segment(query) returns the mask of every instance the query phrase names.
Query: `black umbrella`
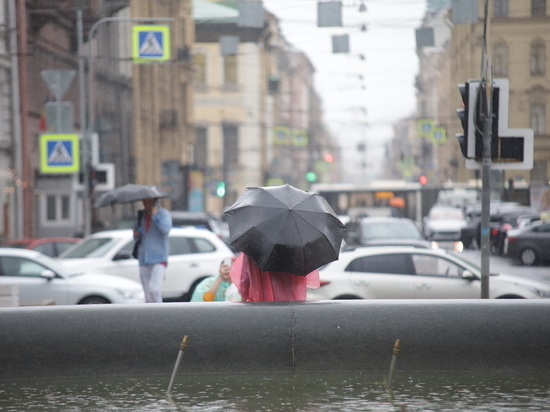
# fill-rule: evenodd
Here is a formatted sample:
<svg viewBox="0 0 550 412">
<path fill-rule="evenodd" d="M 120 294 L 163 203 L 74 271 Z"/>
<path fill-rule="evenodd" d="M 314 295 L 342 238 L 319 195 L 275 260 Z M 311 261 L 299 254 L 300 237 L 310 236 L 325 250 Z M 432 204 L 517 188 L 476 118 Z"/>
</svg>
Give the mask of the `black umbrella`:
<svg viewBox="0 0 550 412">
<path fill-rule="evenodd" d="M 345 228 L 325 199 L 320 195 L 303 191 L 287 184 L 282 186 L 264 187 L 248 187 L 245 192 L 225 213 L 229 225 L 231 245 L 238 250 L 242 251 L 249 257 L 264 271 L 272 271 L 285 272 L 303 276 L 325 264 L 338 259 L 339 252 Z"/>
<path fill-rule="evenodd" d="M 149 198 L 162 198 L 170 196 L 155 186 L 140 185 L 134 184 L 128 184 L 107 192 L 103 194 L 95 201 L 94 206 L 99 207 L 109 206 L 117 204 L 128 203 L 134 202 Z"/>
</svg>

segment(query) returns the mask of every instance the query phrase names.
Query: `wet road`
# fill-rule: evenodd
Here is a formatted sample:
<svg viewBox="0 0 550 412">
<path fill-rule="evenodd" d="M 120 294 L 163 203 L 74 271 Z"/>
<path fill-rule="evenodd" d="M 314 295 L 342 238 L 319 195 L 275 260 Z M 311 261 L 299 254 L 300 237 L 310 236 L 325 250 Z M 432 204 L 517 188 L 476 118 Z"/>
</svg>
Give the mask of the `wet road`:
<svg viewBox="0 0 550 412">
<path fill-rule="evenodd" d="M 539 280 L 550 284 L 550 265 L 530 267 L 523 266 L 516 262 L 514 262 L 510 259 L 505 257 L 491 255 L 490 260 L 490 273 L 505 273 L 530 278 Z M 461 256 L 479 266 L 481 265 L 481 252 L 478 250 L 467 250 L 462 252 L 461 251 Z"/>
</svg>

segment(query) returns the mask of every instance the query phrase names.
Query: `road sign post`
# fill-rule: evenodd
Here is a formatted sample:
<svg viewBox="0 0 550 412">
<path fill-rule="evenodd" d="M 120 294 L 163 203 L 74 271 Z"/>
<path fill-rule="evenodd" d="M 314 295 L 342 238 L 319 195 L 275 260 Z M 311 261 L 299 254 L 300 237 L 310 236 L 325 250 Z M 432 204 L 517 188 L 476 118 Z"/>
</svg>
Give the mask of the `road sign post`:
<svg viewBox="0 0 550 412">
<path fill-rule="evenodd" d="M 88 31 L 88 108 L 87 106 L 88 121 L 86 131 L 83 135 L 83 168 L 85 185 L 88 186 L 89 176 L 87 172 L 91 166 L 89 144 L 90 137 L 94 131 L 93 112 L 93 95 L 92 91 L 93 87 L 93 66 L 92 39 L 98 27 L 105 23 L 110 22 L 170 22 L 175 19 L 167 17 L 145 18 L 119 17 L 106 17 L 95 22 Z M 91 199 L 88 191 L 84 189 L 83 196 L 83 203 L 84 235 L 89 235 L 91 232 Z M 82 24 L 78 24 L 79 31 L 78 36 L 82 40 Z M 156 61 L 169 59 L 169 53 L 165 59 L 155 59 Z M 170 44 L 167 38 L 168 45 Z"/>
</svg>

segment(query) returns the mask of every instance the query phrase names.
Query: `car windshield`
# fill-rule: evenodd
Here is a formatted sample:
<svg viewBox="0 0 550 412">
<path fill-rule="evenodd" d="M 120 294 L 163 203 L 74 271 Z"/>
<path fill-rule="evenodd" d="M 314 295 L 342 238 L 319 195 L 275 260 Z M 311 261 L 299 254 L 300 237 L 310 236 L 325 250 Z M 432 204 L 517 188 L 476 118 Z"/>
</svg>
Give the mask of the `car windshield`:
<svg viewBox="0 0 550 412">
<path fill-rule="evenodd" d="M 84 240 L 73 247 L 69 249 L 59 256 L 61 258 L 99 258 L 105 256 L 119 240 L 118 238 L 103 237 L 101 238 L 97 237 Z"/>
<path fill-rule="evenodd" d="M 464 216 L 461 210 L 457 209 L 439 209 L 437 210 L 432 210 L 429 215 L 429 218 L 433 220 L 463 220 Z"/>
<path fill-rule="evenodd" d="M 422 240 L 424 239 L 421 233 L 414 223 L 405 221 L 391 222 L 383 221 L 385 222 L 362 222 L 362 238 L 367 240 L 372 239 L 409 239 Z"/>
</svg>

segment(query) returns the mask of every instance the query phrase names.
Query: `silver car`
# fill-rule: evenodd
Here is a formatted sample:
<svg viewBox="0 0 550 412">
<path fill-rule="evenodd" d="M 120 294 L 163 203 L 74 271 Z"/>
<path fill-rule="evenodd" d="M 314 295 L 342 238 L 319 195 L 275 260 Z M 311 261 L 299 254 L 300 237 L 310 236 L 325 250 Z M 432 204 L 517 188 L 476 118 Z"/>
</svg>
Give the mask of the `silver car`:
<svg viewBox="0 0 550 412">
<path fill-rule="evenodd" d="M 308 290 L 307 300 L 352 299 L 479 299 L 481 295 L 480 269 L 471 263 L 460 258 L 458 254 L 439 249 L 430 249 L 410 247 L 364 247 L 349 251 L 341 252 L 339 260 L 328 264 L 320 270 L 321 288 Z M 510 299 L 531 298 L 550 298 L 550 285 L 533 280 L 510 275 L 490 275 L 490 298 L 506 298 Z"/>
</svg>

